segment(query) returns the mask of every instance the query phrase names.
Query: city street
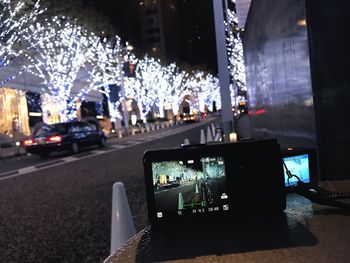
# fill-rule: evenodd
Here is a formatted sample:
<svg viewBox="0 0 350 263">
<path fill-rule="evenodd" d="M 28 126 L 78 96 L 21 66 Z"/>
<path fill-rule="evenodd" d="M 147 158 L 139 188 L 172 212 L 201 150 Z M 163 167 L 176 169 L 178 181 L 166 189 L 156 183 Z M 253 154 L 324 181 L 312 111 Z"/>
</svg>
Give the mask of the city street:
<svg viewBox="0 0 350 263">
<path fill-rule="evenodd" d="M 350 1 L 254 1 L 250 0 L 222 1 L 215 0 L 193 1 L 160 0 L 98 1 L 0 0 L 0 263 L 91 263 L 188 261 L 205 262 L 348 262 L 350 238 L 349 204 L 350 175 L 348 171 L 350 123 L 348 101 L 350 90 L 348 37 Z M 127 198 L 136 233 L 130 221 L 130 214 L 125 207 Z M 176 152 L 171 150 L 182 145 L 192 144 Z M 231 147 L 218 142 L 238 142 Z M 151 203 L 148 217 L 147 200 Z"/>
<path fill-rule="evenodd" d="M 181 125 L 127 137 L 111 139 L 107 147 L 101 149 L 95 148 L 89 149 L 76 155 L 61 154 L 46 159 L 42 159 L 36 156 L 26 156 L 19 158 L 0 162 L 0 262 L 100 262 L 109 255 L 110 237 L 112 185 L 118 181 L 124 182 L 135 226 L 138 232 L 147 225 L 147 210 L 145 198 L 142 158 L 145 150 L 149 149 L 179 146 L 187 138 L 192 143 L 200 143 L 200 129 L 206 129 L 207 125 L 216 119 L 210 118 L 195 124 Z"/>
</svg>

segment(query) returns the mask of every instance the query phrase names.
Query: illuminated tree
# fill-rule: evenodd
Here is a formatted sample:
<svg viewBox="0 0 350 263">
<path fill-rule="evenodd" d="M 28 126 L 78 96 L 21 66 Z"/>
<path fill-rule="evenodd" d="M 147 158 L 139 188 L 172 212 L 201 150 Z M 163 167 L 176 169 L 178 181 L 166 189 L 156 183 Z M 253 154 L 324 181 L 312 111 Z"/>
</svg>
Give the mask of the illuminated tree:
<svg viewBox="0 0 350 263">
<path fill-rule="evenodd" d="M 202 71 L 197 71 L 187 79 L 185 86 L 186 88 L 184 92 L 185 93 L 190 96 L 191 100 L 191 104 L 192 104 L 195 110 L 199 110 L 204 112 L 206 108 L 213 104 L 213 100 L 220 104 L 217 104 L 218 108 L 221 108 L 220 100 L 220 88 L 218 78 L 217 78 L 210 74 L 206 74 Z"/>
<path fill-rule="evenodd" d="M 247 89 L 246 84 L 246 79 L 244 61 L 242 40 L 241 39 L 241 33 L 238 27 L 238 21 L 236 13 L 233 10 L 227 9 L 226 16 L 227 14 L 226 28 L 227 42 L 227 46 L 229 61 L 229 67 L 230 73 L 236 87 L 231 86 L 231 101 L 234 101 L 236 106 L 240 101 L 247 101 L 246 94 Z"/>
<path fill-rule="evenodd" d="M 221 99 L 220 88 L 219 79 L 210 74 L 208 74 L 205 79 L 204 83 L 205 91 L 204 91 L 207 95 L 205 98 L 205 103 L 207 106 L 211 105 L 211 107 L 214 103 L 215 101 L 217 109 L 221 109 Z"/>
<path fill-rule="evenodd" d="M 120 37 L 108 38 L 101 38 L 66 17 L 56 16 L 50 18 L 38 17 L 42 12 L 39 2 L 0 0 L 0 4 L 3 10 L 0 14 L 0 68 L 7 65 L 11 59 L 20 56 L 27 60 L 19 70 L 18 74 L 27 71 L 43 79 L 43 83 L 46 87 L 42 96 L 43 102 L 42 106 L 45 120 L 51 115 L 50 122 L 64 121 L 76 118 L 76 108 L 92 90 L 97 90 L 105 94 L 108 98 L 110 114 L 113 120 L 121 117 L 120 106 L 125 98 L 132 98 L 137 102 L 142 119 L 150 111 L 159 113 L 159 117 L 163 118 L 165 105 L 172 104 L 173 113 L 177 114 L 181 99 L 186 95 L 191 95 L 198 106 L 210 103 L 218 90 L 218 84 L 213 76 L 198 71 L 191 76 L 178 68 L 175 63 L 163 66 L 161 61 L 148 56 L 138 59 L 128 50 L 122 47 Z M 124 75 L 124 67 L 126 61 L 137 65 L 135 76 Z M 73 84 L 80 88 L 74 98 L 71 97 Z M 86 74 L 83 81 L 76 77 L 81 70 Z M 111 95 L 112 88 L 116 90 L 118 94 L 112 100 Z M 51 118 L 54 114 L 58 118 Z M 120 93 L 125 90 L 125 94 Z"/>
<path fill-rule="evenodd" d="M 197 101 L 197 106 L 200 111 L 205 112 L 206 108 L 210 108 L 208 107 L 213 104 L 214 101 L 218 103 L 216 107 L 221 108 L 220 89 L 219 82 L 217 78 L 210 74 L 206 74 L 202 71 L 197 71 L 195 75 L 194 76 L 196 81 L 196 85 L 197 89 L 195 89 Z"/>
<path fill-rule="evenodd" d="M 24 1 L 20 1 L 0 0 L 0 6 L 1 10 L 0 15 L 0 69 L 9 65 L 12 59 L 21 55 L 25 55 L 22 46 L 22 41 L 24 37 L 28 32 L 27 31 L 28 26 L 34 23 L 37 19 L 38 15 L 44 11 L 40 7 L 40 2 Z M 11 76 L 7 76 L 6 81 L 9 81 L 24 71 L 25 66 L 22 66 L 15 75 Z M 4 84 L 4 79 L 0 84 Z"/>
<path fill-rule="evenodd" d="M 109 111 L 112 121 L 122 118 L 119 110 L 120 100 L 114 101 L 110 98 L 111 90 L 110 85 L 121 85 L 121 75 L 122 73 L 120 65 L 122 64 L 122 59 L 120 55 L 121 50 L 120 43 L 120 39 L 117 35 L 114 40 L 107 41 L 107 39 L 99 37 L 92 33 L 91 32 L 88 38 L 89 45 L 85 55 L 87 62 L 85 66 L 86 73 L 88 74 L 86 81 L 86 85 L 81 89 L 74 100 L 77 101 L 81 101 L 85 100 L 87 94 L 93 90 L 96 90 L 106 95 L 107 98 Z"/>
<path fill-rule="evenodd" d="M 164 110 L 166 103 L 173 104 L 174 91 L 175 87 L 173 82 L 174 78 L 176 75 L 177 68 L 175 63 L 173 63 L 165 67 L 162 67 L 162 73 L 161 77 L 159 81 L 158 96 L 157 100 L 156 100 L 160 115 L 161 118 L 164 118 Z"/>
<path fill-rule="evenodd" d="M 176 67 L 175 69 L 174 67 L 174 71 L 172 79 L 172 86 L 171 97 L 169 97 L 172 106 L 173 112 L 176 116 L 178 114 L 179 108 L 181 101 L 184 97 L 185 96 L 187 91 L 186 88 L 186 83 L 189 76 L 189 74 L 184 71 L 181 70 Z"/>
<path fill-rule="evenodd" d="M 143 60 L 139 60 L 136 77 L 138 78 L 141 89 L 141 94 L 140 98 L 143 102 L 145 113 L 151 110 L 153 106 L 157 106 L 161 117 L 164 117 L 164 108 L 165 104 L 169 103 L 172 105 L 172 109 L 175 115 L 178 113 L 180 105 L 184 98 L 190 98 L 194 109 L 204 111 L 204 105 L 211 105 L 215 101 L 220 101 L 219 83 L 217 78 L 214 77 L 201 71 L 197 71 L 191 75 L 181 70 L 173 63 L 167 66 L 162 66 L 159 61 L 146 56 Z"/>
<path fill-rule="evenodd" d="M 57 16 L 50 19 L 45 19 L 44 24 L 36 23 L 28 28 L 32 31 L 27 40 L 36 43 L 34 50 L 31 54 L 30 62 L 33 68 L 30 72 L 42 78 L 47 88 L 49 93 L 52 97 L 52 105 L 59 109 L 60 121 L 65 121 L 76 117 L 75 105 L 70 93 L 75 79 L 79 70 L 84 66 L 87 61 L 87 55 L 90 45 L 88 32 L 80 26 L 66 18 Z M 50 113 L 43 109 L 45 119 L 45 114 Z"/>
<path fill-rule="evenodd" d="M 142 87 L 140 97 L 142 101 L 142 110 L 146 113 L 153 111 L 154 106 L 158 105 L 159 109 L 159 101 L 163 98 L 164 88 L 162 85 L 164 83 L 163 79 L 164 75 L 163 68 L 160 63 L 160 61 L 155 59 L 148 56 L 145 56 L 143 59 L 139 60 L 137 69 L 136 70 L 136 78 L 139 79 Z"/>
</svg>

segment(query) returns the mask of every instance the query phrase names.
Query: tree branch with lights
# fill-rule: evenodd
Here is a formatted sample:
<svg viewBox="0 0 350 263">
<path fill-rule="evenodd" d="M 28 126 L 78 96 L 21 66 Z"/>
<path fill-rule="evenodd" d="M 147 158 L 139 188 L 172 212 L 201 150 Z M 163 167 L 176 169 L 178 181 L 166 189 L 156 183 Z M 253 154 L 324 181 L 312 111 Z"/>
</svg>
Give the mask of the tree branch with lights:
<svg viewBox="0 0 350 263">
<path fill-rule="evenodd" d="M 36 22 L 38 16 L 45 10 L 40 7 L 40 1 L 33 2 L 31 1 L 20 1 L 0 0 L 0 7 L 2 10 L 0 13 L 0 70 L 5 67 L 8 67 L 13 59 L 19 57 L 26 58 L 26 45 L 23 41 L 28 32 L 27 30 L 29 26 Z M 3 85 L 7 82 L 9 82 L 17 77 L 25 71 L 27 65 L 21 65 L 21 67 L 16 68 L 17 72 L 15 72 L 10 76 L 0 79 L 0 84 Z"/>
<path fill-rule="evenodd" d="M 236 14 L 234 10 L 227 9 L 226 11 L 227 20 L 225 23 L 227 46 L 229 62 L 229 68 L 231 77 L 234 81 L 235 87 L 231 85 L 231 101 L 234 101 L 236 106 L 240 102 L 247 102 L 246 91 L 247 91 L 246 82 L 245 67 L 244 62 L 243 47 L 241 37 L 241 32 L 238 28 L 238 19 Z"/>
<path fill-rule="evenodd" d="M 33 68 L 30 72 L 45 80 L 43 84 L 47 85 L 48 92 L 52 97 L 51 104 L 58 109 L 59 115 L 59 121 L 66 121 L 76 117 L 75 103 L 71 95 L 71 91 L 78 72 L 87 62 L 87 53 L 91 44 L 89 41 L 88 32 L 83 28 L 75 23 L 64 17 L 56 17 L 50 19 L 46 19 L 44 24 L 37 23 L 31 27 L 31 36 L 30 41 L 36 41 L 37 45 L 31 55 L 30 61 Z M 49 109 L 45 110 L 43 108 L 44 118 L 49 118 Z"/>
</svg>

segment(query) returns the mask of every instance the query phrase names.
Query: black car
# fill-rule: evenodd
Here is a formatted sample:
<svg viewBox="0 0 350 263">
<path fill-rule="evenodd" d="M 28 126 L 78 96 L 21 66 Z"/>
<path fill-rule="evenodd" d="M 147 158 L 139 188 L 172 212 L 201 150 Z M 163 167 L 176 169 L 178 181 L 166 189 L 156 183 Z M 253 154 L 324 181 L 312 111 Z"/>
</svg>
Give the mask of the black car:
<svg viewBox="0 0 350 263">
<path fill-rule="evenodd" d="M 45 125 L 35 132 L 33 136 L 23 141 L 23 144 L 28 153 L 36 154 L 47 158 L 51 152 L 60 151 L 69 151 L 73 154 L 78 153 L 81 148 L 94 145 L 102 147 L 106 146 L 106 137 L 102 131 L 89 123 L 76 121 L 75 122 L 59 123 L 51 125 Z"/>
</svg>

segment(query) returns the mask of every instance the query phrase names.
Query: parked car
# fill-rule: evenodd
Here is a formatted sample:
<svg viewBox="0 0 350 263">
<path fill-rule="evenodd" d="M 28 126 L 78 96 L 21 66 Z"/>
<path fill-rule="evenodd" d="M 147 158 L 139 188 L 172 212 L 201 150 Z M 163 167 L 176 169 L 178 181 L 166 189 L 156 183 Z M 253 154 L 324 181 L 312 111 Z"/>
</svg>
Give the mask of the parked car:
<svg viewBox="0 0 350 263">
<path fill-rule="evenodd" d="M 27 152 L 30 153 L 39 155 L 43 157 L 48 157 L 52 152 L 61 151 L 68 151 L 74 154 L 78 153 L 81 148 L 89 146 L 96 145 L 103 148 L 106 144 L 106 137 L 101 130 L 85 122 L 73 121 L 75 122 L 60 123 L 49 125 L 44 125 L 36 131 L 36 133 L 32 136 L 24 140 L 23 144 Z"/>
</svg>

